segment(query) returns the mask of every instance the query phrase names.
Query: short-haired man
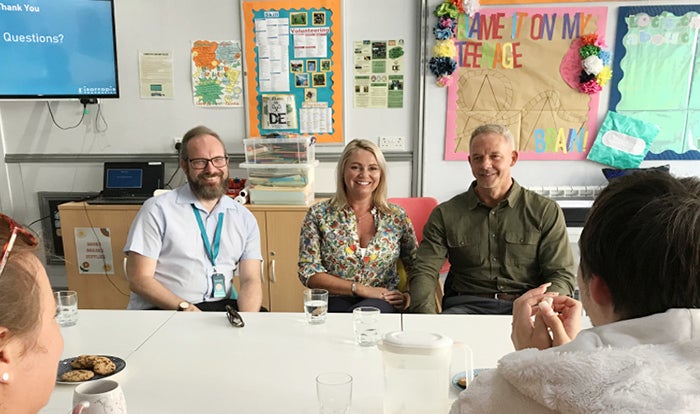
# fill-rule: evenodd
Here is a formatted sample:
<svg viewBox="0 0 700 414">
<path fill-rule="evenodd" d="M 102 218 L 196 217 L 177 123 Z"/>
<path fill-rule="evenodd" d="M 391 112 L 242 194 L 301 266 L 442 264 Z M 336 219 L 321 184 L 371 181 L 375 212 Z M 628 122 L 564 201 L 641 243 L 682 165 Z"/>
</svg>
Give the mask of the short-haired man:
<svg viewBox="0 0 700 414">
<path fill-rule="evenodd" d="M 180 166 L 187 177 L 188 183 L 170 192 L 147 200 L 132 223 L 124 250 L 128 255 L 127 272 L 131 294 L 128 309 L 174 309 L 186 311 L 224 311 L 227 304 L 243 311 L 259 311 L 262 300 L 262 289 L 260 277 L 260 262 L 262 258 L 258 225 L 252 213 L 226 195 L 228 175 L 228 157 L 223 143 L 215 132 L 203 126 L 198 126 L 186 132 L 181 143 Z M 236 269 L 240 277 L 240 296 L 231 282 Z"/>
<path fill-rule="evenodd" d="M 547 282 L 551 283 L 550 290 L 566 295 L 572 294 L 575 280 L 574 263 L 562 210 L 554 201 L 523 188 L 511 177 L 511 169 L 519 159 L 511 132 L 502 125 L 483 125 L 474 130 L 470 139 L 469 163 L 475 180 L 467 191 L 436 207 L 431 214 L 424 228 L 414 267 L 409 276 L 412 312 L 433 313 L 436 308 L 434 297 L 439 270 L 447 257 L 451 266 L 444 285 L 443 313 L 508 314 L 512 313 L 512 301 L 526 291 Z"/>
<path fill-rule="evenodd" d="M 582 303 L 568 297 L 549 294 L 541 287 L 529 291 L 514 302 L 512 339 L 517 351 L 500 359 L 497 369 L 482 372 L 453 405 L 452 413 L 496 413 L 515 412 L 538 413 L 566 412 L 573 413 L 700 413 L 700 234 L 700 178 L 676 179 L 666 172 L 649 171 L 616 178 L 603 190 L 594 203 L 579 241 L 581 260 L 578 278 Z M 582 305 L 595 327 L 580 332 Z M 545 296 L 551 298 L 552 305 L 543 300 Z"/>
</svg>

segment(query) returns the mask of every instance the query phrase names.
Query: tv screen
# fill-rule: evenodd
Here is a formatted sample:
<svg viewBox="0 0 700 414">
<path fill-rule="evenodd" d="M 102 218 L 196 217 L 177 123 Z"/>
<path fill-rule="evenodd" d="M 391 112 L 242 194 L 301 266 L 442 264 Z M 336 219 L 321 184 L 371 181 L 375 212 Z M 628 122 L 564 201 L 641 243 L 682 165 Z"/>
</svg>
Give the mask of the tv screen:
<svg viewBox="0 0 700 414">
<path fill-rule="evenodd" d="M 119 97 L 113 0 L 21 0 L 17 1 L 0 2 L 0 99 L 100 98 L 115 98 Z"/>
</svg>

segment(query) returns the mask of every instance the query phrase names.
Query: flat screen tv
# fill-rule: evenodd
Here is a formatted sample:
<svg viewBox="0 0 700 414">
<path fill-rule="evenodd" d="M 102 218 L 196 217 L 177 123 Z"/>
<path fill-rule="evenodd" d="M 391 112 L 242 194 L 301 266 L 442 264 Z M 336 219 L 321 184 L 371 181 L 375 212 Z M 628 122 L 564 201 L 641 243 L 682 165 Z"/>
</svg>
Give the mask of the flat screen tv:
<svg viewBox="0 0 700 414">
<path fill-rule="evenodd" d="M 113 0 L 22 0 L 0 1 L 0 99 L 23 99 L 118 98 L 119 94 Z"/>
</svg>

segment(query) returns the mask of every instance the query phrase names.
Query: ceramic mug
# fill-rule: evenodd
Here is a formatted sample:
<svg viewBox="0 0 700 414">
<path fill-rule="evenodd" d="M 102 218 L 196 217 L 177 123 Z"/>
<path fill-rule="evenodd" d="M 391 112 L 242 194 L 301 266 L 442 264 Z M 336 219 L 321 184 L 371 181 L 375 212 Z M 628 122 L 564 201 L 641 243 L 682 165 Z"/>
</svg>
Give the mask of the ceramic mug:
<svg viewBox="0 0 700 414">
<path fill-rule="evenodd" d="M 77 412 L 83 414 L 127 414 L 125 398 L 121 387 L 116 381 L 110 380 L 99 380 L 86 382 L 77 386 L 74 391 L 73 396 L 73 406 L 76 407 Z"/>
</svg>

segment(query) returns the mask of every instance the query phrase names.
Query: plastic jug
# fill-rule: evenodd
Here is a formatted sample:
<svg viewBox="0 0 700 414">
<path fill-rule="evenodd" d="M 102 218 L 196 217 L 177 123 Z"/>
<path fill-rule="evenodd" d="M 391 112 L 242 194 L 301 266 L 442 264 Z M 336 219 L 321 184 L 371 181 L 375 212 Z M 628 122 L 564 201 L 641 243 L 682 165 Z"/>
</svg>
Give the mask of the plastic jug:
<svg viewBox="0 0 700 414">
<path fill-rule="evenodd" d="M 387 333 L 379 343 L 378 347 L 382 352 L 384 371 L 384 414 L 435 413 L 445 414 L 449 409 L 448 398 L 450 378 L 450 368 L 453 340 L 442 334 L 419 332 L 395 331 Z"/>
</svg>

